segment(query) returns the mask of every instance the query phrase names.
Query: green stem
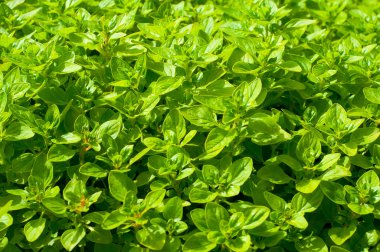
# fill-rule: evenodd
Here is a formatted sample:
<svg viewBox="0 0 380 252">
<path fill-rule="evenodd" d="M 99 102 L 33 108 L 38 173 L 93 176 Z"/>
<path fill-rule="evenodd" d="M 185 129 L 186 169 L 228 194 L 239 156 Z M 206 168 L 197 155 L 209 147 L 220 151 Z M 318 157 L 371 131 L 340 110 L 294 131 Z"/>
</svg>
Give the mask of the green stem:
<svg viewBox="0 0 380 252">
<path fill-rule="evenodd" d="M 85 159 L 85 149 L 82 145 L 80 148 L 79 155 L 79 159 L 81 167 L 84 163 Z"/>
</svg>

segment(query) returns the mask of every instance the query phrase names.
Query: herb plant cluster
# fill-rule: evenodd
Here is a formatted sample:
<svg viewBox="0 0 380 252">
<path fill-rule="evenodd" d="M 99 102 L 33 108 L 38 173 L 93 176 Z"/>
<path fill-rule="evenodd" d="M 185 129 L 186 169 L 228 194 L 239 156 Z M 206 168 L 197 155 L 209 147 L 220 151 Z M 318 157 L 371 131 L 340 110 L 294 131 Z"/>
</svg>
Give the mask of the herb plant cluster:
<svg viewBox="0 0 380 252">
<path fill-rule="evenodd" d="M 174 251 L 197 252 L 215 251 L 322 252 L 343 252 L 380 251 L 380 2 L 376 0 L 213 0 L 144 0 L 2 0 L 0 6 L 0 249 L 8 252 L 27 251 L 99 251 L 117 252 Z"/>
</svg>

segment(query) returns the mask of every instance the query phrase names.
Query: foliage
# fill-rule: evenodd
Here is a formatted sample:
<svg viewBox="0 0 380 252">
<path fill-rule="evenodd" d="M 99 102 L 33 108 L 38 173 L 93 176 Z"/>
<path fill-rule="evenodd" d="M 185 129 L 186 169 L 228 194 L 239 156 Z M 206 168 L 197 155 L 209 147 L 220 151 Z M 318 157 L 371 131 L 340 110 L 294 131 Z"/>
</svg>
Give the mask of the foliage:
<svg viewBox="0 0 380 252">
<path fill-rule="evenodd" d="M 184 0 L 101 0 L 7 0 L 0 3 L 0 250 L 7 251 L 162 251 L 200 252 L 205 251 L 291 251 L 308 252 L 380 251 L 380 19 L 380 2 L 375 0 L 233 0 Z"/>
</svg>

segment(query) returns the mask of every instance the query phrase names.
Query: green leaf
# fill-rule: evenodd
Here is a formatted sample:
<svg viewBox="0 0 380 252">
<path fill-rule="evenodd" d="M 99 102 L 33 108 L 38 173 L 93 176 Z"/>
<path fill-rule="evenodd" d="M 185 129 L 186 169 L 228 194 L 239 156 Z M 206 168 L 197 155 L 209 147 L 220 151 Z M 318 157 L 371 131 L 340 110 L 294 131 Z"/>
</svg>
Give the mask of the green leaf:
<svg viewBox="0 0 380 252">
<path fill-rule="evenodd" d="M 229 215 L 226 209 L 220 205 L 213 202 L 210 202 L 206 204 L 205 211 L 205 216 L 207 225 L 210 230 L 220 231 L 220 225 L 221 221 L 228 221 L 229 217 Z"/>
<path fill-rule="evenodd" d="M 85 182 L 74 177 L 74 178 L 69 181 L 66 185 L 63 191 L 63 198 L 70 203 L 80 203 L 81 199 L 87 192 Z"/>
<path fill-rule="evenodd" d="M 310 236 L 308 237 L 295 243 L 295 248 L 296 246 L 297 251 L 302 252 L 324 252 L 328 252 L 328 249 L 325 243 L 320 237 L 314 236 Z"/>
<path fill-rule="evenodd" d="M 256 113 L 250 120 L 248 126 L 248 132 L 252 138 L 251 139 L 255 144 L 260 145 L 269 145 L 274 144 L 288 140 L 291 138 L 290 134 L 283 130 L 276 122 L 272 117 L 266 114 L 262 113 Z"/>
<path fill-rule="evenodd" d="M 335 203 L 340 205 L 344 205 L 346 204 L 344 187 L 338 183 L 326 181 L 322 181 L 320 185 L 320 187 L 325 196 L 329 199 Z"/>
<path fill-rule="evenodd" d="M 328 230 L 328 234 L 332 241 L 337 245 L 341 245 L 351 237 L 353 236 L 356 231 L 357 227 L 357 221 L 353 220 L 355 221 L 351 221 L 351 222 L 348 226 L 344 227 L 334 227 Z"/>
<path fill-rule="evenodd" d="M 77 152 L 74 150 L 72 150 L 62 145 L 55 144 L 51 146 L 48 152 L 48 160 L 51 162 L 62 162 L 70 160 L 75 154 Z"/>
<path fill-rule="evenodd" d="M 212 110 L 204 106 L 193 106 L 193 107 L 182 109 L 180 111 L 185 118 L 187 120 L 192 124 L 201 127 L 208 128 L 212 127 L 216 125 L 216 117 Z"/>
<path fill-rule="evenodd" d="M 321 181 L 318 179 L 303 179 L 296 182 L 296 189 L 299 191 L 303 193 L 311 193 L 315 191 L 318 187 Z"/>
<path fill-rule="evenodd" d="M 190 200 L 191 201 L 195 203 L 205 203 L 213 201 L 216 198 L 218 194 L 216 193 L 211 192 L 205 189 L 193 188 L 190 192 L 189 196 Z"/>
<path fill-rule="evenodd" d="M 184 78 L 182 77 L 177 77 L 163 76 L 165 77 L 161 77 L 157 80 L 158 81 L 151 84 L 150 87 L 152 90 L 152 92 L 158 95 L 163 95 L 172 91 L 176 89 L 181 86 L 184 80 Z"/>
<path fill-rule="evenodd" d="M 99 244 L 111 244 L 112 242 L 112 235 L 110 231 L 109 230 L 105 230 L 98 226 L 97 226 L 91 230 L 86 236 L 86 240 L 87 239 L 92 242 Z"/>
<path fill-rule="evenodd" d="M 158 190 L 157 190 L 149 192 L 145 197 L 144 204 L 145 202 L 145 210 L 158 207 L 161 203 L 165 196 L 166 190 L 162 189 Z"/>
<path fill-rule="evenodd" d="M 182 200 L 178 197 L 172 197 L 174 198 L 170 198 L 166 203 L 164 208 L 163 213 L 164 218 L 168 220 L 171 219 L 182 219 L 183 215 L 183 213 Z"/>
<path fill-rule="evenodd" d="M 75 229 L 69 229 L 63 232 L 63 233 L 60 240 L 61 240 L 62 245 L 66 250 L 71 251 L 72 251 L 85 236 L 86 234 L 85 230 L 83 227 L 79 227 Z"/>
<path fill-rule="evenodd" d="M 233 95 L 235 99 L 239 106 L 243 107 L 246 111 L 255 107 L 258 105 L 256 101 L 256 99 L 260 94 L 262 88 L 262 84 L 260 79 L 256 79 L 250 83 L 244 82 L 238 86 L 235 90 Z"/>
<path fill-rule="evenodd" d="M 136 186 L 126 173 L 122 173 L 117 171 L 111 171 L 109 174 L 108 179 L 109 189 L 112 196 L 116 199 L 121 202 L 124 202 L 126 194 L 130 191 L 135 192 L 137 191 Z"/>
<path fill-rule="evenodd" d="M 363 90 L 365 98 L 369 101 L 376 104 L 380 104 L 380 88 L 375 88 L 365 87 Z"/>
<path fill-rule="evenodd" d="M 278 211 L 283 211 L 287 208 L 286 207 L 287 204 L 285 200 L 274 194 L 266 191 L 265 193 L 264 191 L 264 196 L 267 202 L 272 209 Z"/>
<path fill-rule="evenodd" d="M 360 128 L 353 132 L 350 137 L 350 142 L 354 144 L 361 145 L 365 145 L 373 142 L 377 140 L 380 135 L 380 129 L 378 128 L 372 127 L 369 127 L 365 128 Z"/>
<path fill-rule="evenodd" d="M 249 179 L 250 176 L 253 170 L 253 163 L 251 158 L 247 157 L 243 158 L 236 161 L 229 167 L 225 170 L 225 174 L 231 174 L 231 179 L 227 183 L 232 184 L 236 186 L 242 186 L 247 179 Z"/>
<path fill-rule="evenodd" d="M 120 116 L 116 119 L 107 121 L 100 125 L 95 134 L 98 139 L 102 139 L 102 137 L 106 134 L 112 137 L 112 138 L 116 138 L 120 131 L 122 126 L 122 121 Z"/>
<path fill-rule="evenodd" d="M 349 250 L 347 250 L 341 247 L 337 246 L 331 246 L 330 248 L 330 252 L 349 252 Z"/>
<path fill-rule="evenodd" d="M 375 188 L 380 186 L 380 181 L 378 176 L 375 171 L 371 170 L 365 173 L 361 176 L 359 178 L 356 182 L 357 187 L 359 190 L 368 191 L 371 189 Z"/>
<path fill-rule="evenodd" d="M 83 68 L 79 65 L 69 61 L 63 61 L 64 59 L 64 57 L 62 57 L 55 62 L 57 62 L 56 66 L 53 67 L 52 71 L 58 74 L 65 74 L 77 72 Z"/>
<path fill-rule="evenodd" d="M 72 144 L 80 142 L 82 140 L 80 135 L 72 132 L 71 132 L 64 134 L 59 137 L 56 139 L 52 139 L 52 142 L 56 144 Z"/>
<path fill-rule="evenodd" d="M 34 134 L 31 128 L 23 123 L 17 122 L 13 122 L 15 123 L 10 124 L 4 132 L 4 136 L 3 139 L 7 141 L 18 141 L 28 139 L 33 137 L 35 135 Z"/>
<path fill-rule="evenodd" d="M 206 139 L 205 144 L 205 152 L 200 158 L 200 160 L 205 160 L 210 159 L 218 155 L 221 151 L 233 141 L 236 136 L 237 131 L 233 130 L 229 131 L 218 128 L 213 128 L 209 133 Z"/>
<path fill-rule="evenodd" d="M 118 227 L 127 221 L 129 217 L 125 214 L 120 212 L 119 210 L 114 210 L 116 211 L 113 211 L 106 217 L 102 223 L 102 228 L 106 230 L 109 230 L 114 229 Z"/>
<path fill-rule="evenodd" d="M 216 244 L 211 242 L 207 239 L 207 235 L 203 233 L 195 233 L 187 239 L 183 247 L 183 251 L 186 252 L 203 252 L 210 251 L 216 247 Z"/>
<path fill-rule="evenodd" d="M 43 187 L 38 189 L 44 189 L 49 186 L 53 179 L 53 165 L 47 160 L 46 159 L 46 155 L 42 154 L 39 154 L 35 159 L 35 161 L 32 168 L 31 175 L 28 180 L 30 186 L 35 186 L 31 184 L 37 183 L 37 184 L 41 183 Z"/>
<path fill-rule="evenodd" d="M 139 230 L 136 234 L 136 238 L 140 244 L 141 244 L 150 249 L 154 250 L 158 250 L 162 249 L 165 244 L 166 236 L 165 231 L 161 226 L 157 225 L 153 225 Z"/>
<path fill-rule="evenodd" d="M 324 156 L 320 162 L 314 167 L 315 169 L 320 171 L 324 171 L 328 169 L 336 163 L 337 163 L 340 158 L 341 154 L 339 153 L 331 153 L 333 154 L 328 154 Z"/>
<path fill-rule="evenodd" d="M 251 236 L 249 235 L 242 235 L 244 236 L 240 236 L 234 239 L 231 239 L 227 240 L 226 245 L 233 251 L 248 251 L 251 245 Z"/>
<path fill-rule="evenodd" d="M 185 121 L 182 116 L 178 110 L 171 110 L 167 115 L 163 123 L 162 128 L 164 135 L 165 140 L 170 140 L 174 143 L 178 144 L 181 139 L 186 135 L 186 128 Z"/>
<path fill-rule="evenodd" d="M 252 229 L 257 227 L 261 225 L 269 216 L 270 212 L 269 208 L 262 206 L 251 206 L 253 207 L 248 207 L 244 209 L 243 210 L 245 221 L 243 229 Z"/>
<path fill-rule="evenodd" d="M 208 227 L 206 221 L 205 209 L 201 209 L 197 208 L 199 209 L 195 209 L 190 212 L 191 218 L 193 222 L 198 229 L 202 231 L 204 231 L 208 230 Z"/>
<path fill-rule="evenodd" d="M 286 184 L 293 180 L 292 179 L 292 178 L 287 175 L 282 169 L 279 165 L 274 164 L 270 164 L 263 167 L 258 171 L 257 176 L 262 179 L 270 182 L 276 184 Z"/>
<path fill-rule="evenodd" d="M 304 27 L 315 23 L 318 21 L 311 19 L 304 19 L 297 18 L 290 20 L 286 25 L 287 28 L 299 28 Z"/>
<path fill-rule="evenodd" d="M 60 123 L 60 112 L 58 106 L 55 104 L 51 104 L 53 105 L 50 105 L 45 115 L 45 121 L 50 123 L 49 128 L 50 129 L 54 129 L 58 127 Z"/>
<path fill-rule="evenodd" d="M 336 103 L 335 104 L 331 106 L 328 110 L 323 116 L 324 122 L 325 124 L 336 132 L 342 131 L 343 130 L 348 119 L 347 118 L 347 114 L 345 110 L 340 104 Z"/>
<path fill-rule="evenodd" d="M 83 1 L 81 0 L 66 0 L 65 3 L 65 10 L 66 10 L 79 4 Z"/>
<path fill-rule="evenodd" d="M 40 218 L 38 219 L 29 221 L 24 227 L 24 233 L 26 237 L 26 238 L 29 242 L 33 242 L 37 240 L 41 235 L 44 229 L 45 229 L 46 219 L 44 218 Z"/>
<path fill-rule="evenodd" d="M 303 212 L 312 212 L 316 210 L 322 202 L 323 198 L 324 198 L 322 192 L 318 190 L 312 193 L 308 194 L 298 193 L 292 198 L 291 204 L 293 209 L 300 213 Z"/>
<path fill-rule="evenodd" d="M 44 135 L 44 133 L 39 126 L 36 121 L 37 118 L 35 116 L 29 109 L 23 107 L 16 104 L 13 104 L 9 106 L 12 113 L 12 115 L 16 117 L 19 121 L 30 127 L 34 133 L 37 133 L 41 135 Z"/>
<path fill-rule="evenodd" d="M 216 181 L 218 181 L 220 177 L 220 173 L 218 168 L 213 165 L 204 165 L 202 168 L 202 178 L 207 184 L 212 185 L 216 183 Z"/>
<path fill-rule="evenodd" d="M 292 215 L 290 220 L 287 221 L 287 223 L 299 229 L 305 230 L 308 226 L 308 223 L 303 213 L 296 213 Z"/>
<path fill-rule="evenodd" d="M 296 81 L 292 79 L 283 78 L 279 80 L 274 84 L 275 86 L 275 88 L 280 88 L 286 90 L 303 90 L 306 88 L 304 84 L 300 82 Z"/>
<path fill-rule="evenodd" d="M 66 213 L 67 207 L 65 203 L 61 198 L 56 197 L 54 198 L 45 198 L 42 200 L 42 204 L 49 210 L 54 213 L 59 215 L 64 214 Z"/>
<path fill-rule="evenodd" d="M 314 160 L 320 156 L 321 152 L 321 144 L 319 140 L 313 133 L 309 132 L 306 133 L 306 134 L 302 136 L 301 140 L 298 143 L 296 149 L 296 154 L 299 159 L 303 160 L 306 164 L 310 165 L 314 163 Z"/>
<path fill-rule="evenodd" d="M 102 178 L 107 176 L 107 171 L 102 168 L 96 164 L 88 162 L 84 164 L 79 168 L 79 172 L 84 175 L 98 178 Z"/>
<path fill-rule="evenodd" d="M 301 72 L 302 70 L 302 69 L 298 64 L 297 62 L 293 61 L 287 61 L 282 63 L 278 66 L 281 68 L 288 71 L 295 72 Z"/>
<path fill-rule="evenodd" d="M 357 203 L 353 202 L 355 203 L 349 203 L 347 204 L 348 208 L 354 212 L 355 213 L 361 215 L 366 215 L 370 214 L 374 211 L 374 207 L 373 206 L 368 204 L 363 204 Z"/>
<path fill-rule="evenodd" d="M 38 96 L 44 101 L 48 103 L 59 105 L 66 105 L 69 101 L 67 98 L 67 93 L 62 89 L 58 87 L 45 87 L 38 92 Z"/>
<path fill-rule="evenodd" d="M 348 177 L 352 175 L 349 167 L 345 167 L 340 165 L 336 165 L 326 171 L 318 178 L 323 181 L 334 181 L 341 178 L 346 177 Z"/>
<path fill-rule="evenodd" d="M 10 214 L 6 213 L 0 216 L 0 231 L 2 231 L 9 227 L 13 224 L 13 218 Z"/>
</svg>

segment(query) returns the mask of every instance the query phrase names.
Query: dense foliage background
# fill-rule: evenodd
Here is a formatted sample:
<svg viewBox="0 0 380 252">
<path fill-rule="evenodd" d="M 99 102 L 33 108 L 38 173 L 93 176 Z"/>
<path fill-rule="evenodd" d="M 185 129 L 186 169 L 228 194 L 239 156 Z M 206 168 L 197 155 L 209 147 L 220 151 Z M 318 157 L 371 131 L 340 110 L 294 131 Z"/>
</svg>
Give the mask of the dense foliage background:
<svg viewBox="0 0 380 252">
<path fill-rule="evenodd" d="M 7 251 L 146 251 L 260 251 L 339 252 L 380 251 L 380 108 L 380 2 L 376 0 L 233 0 L 198 1 L 122 0 L 2 0 L 0 7 L 0 250 Z"/>
</svg>

